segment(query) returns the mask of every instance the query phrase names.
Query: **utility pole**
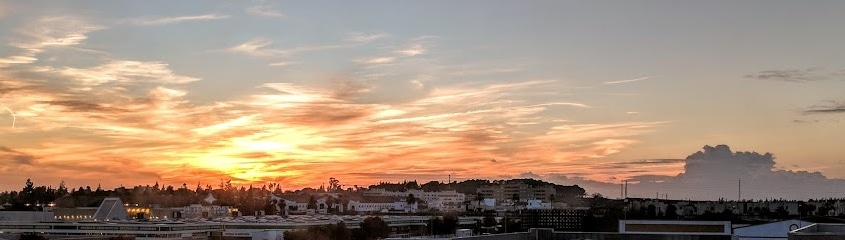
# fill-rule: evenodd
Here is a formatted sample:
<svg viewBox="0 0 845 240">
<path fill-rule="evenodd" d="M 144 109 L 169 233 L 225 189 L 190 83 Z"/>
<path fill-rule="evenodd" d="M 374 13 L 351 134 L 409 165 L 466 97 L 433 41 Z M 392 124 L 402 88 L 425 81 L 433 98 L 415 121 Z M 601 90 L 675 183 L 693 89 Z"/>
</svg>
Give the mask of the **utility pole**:
<svg viewBox="0 0 845 240">
<path fill-rule="evenodd" d="M 742 199 L 741 196 L 741 179 L 738 179 L 738 197 L 737 202 L 738 202 Z"/>
<path fill-rule="evenodd" d="M 628 195 L 628 180 L 625 180 L 624 195 L 627 200 L 628 196 L 627 198 Z"/>
<path fill-rule="evenodd" d="M 624 199 L 624 180 L 620 180 L 620 199 Z"/>
</svg>

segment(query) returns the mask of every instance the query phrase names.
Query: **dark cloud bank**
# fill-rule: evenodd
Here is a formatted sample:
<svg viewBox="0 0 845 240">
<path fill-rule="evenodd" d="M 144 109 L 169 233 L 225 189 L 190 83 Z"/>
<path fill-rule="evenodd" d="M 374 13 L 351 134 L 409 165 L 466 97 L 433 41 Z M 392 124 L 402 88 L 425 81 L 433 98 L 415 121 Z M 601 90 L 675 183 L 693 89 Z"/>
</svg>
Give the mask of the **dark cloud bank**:
<svg viewBox="0 0 845 240">
<path fill-rule="evenodd" d="M 777 198 L 802 200 L 817 198 L 845 197 L 845 180 L 828 178 L 818 172 L 795 171 L 779 170 L 775 169 L 775 157 L 772 153 L 742 152 L 734 152 L 726 145 L 708 146 L 686 158 L 683 172 L 675 176 L 664 176 L 646 175 L 635 177 L 629 180 L 628 197 L 664 197 L 666 193 L 672 199 L 710 200 L 722 198 L 733 200 L 739 197 L 739 181 L 741 181 L 741 199 L 767 199 Z M 546 180 L 564 184 L 578 184 L 591 193 L 600 193 L 608 197 L 616 198 L 620 196 L 620 184 L 605 183 L 553 174 L 542 176 L 526 172 L 523 177 L 540 177 Z"/>
</svg>

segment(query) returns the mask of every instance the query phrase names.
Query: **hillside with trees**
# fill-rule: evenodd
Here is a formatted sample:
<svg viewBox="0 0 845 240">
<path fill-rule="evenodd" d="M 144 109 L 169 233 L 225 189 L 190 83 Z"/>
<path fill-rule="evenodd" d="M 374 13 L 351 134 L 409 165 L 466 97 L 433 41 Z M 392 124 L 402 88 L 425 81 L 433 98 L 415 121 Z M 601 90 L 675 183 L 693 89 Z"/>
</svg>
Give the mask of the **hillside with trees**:
<svg viewBox="0 0 845 240">
<path fill-rule="evenodd" d="M 573 185 L 569 186 L 561 185 L 534 179 L 522 179 L 494 180 L 472 179 L 459 182 L 455 181 L 449 183 L 445 183 L 437 181 L 431 181 L 421 185 L 416 181 L 408 181 L 397 183 L 382 182 L 378 184 L 369 186 L 370 189 L 377 188 L 389 191 L 406 191 L 412 189 L 417 189 L 427 191 L 439 191 L 454 190 L 457 192 L 467 194 L 476 194 L 478 188 L 483 186 L 494 185 L 516 184 L 520 183 L 533 187 L 553 186 L 561 198 L 579 198 L 585 195 L 586 190 L 577 185 Z"/>
</svg>

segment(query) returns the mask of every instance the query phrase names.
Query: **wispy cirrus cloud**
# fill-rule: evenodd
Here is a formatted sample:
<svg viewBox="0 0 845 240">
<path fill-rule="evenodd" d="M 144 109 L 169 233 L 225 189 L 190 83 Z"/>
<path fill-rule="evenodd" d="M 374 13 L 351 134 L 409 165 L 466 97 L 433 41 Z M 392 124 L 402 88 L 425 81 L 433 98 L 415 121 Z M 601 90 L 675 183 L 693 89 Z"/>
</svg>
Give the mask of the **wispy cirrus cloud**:
<svg viewBox="0 0 845 240">
<path fill-rule="evenodd" d="M 156 26 L 172 24 L 187 22 L 206 21 L 225 19 L 230 18 L 230 15 L 225 15 L 213 13 L 208 14 L 196 15 L 187 16 L 167 17 L 145 17 L 137 18 L 126 20 L 127 23 L 136 25 L 147 26 Z"/>
<path fill-rule="evenodd" d="M 267 38 L 256 38 L 243 43 L 223 50 L 227 52 L 259 57 L 288 57 L 297 54 L 306 52 L 319 51 L 351 47 L 353 45 L 345 44 L 327 45 L 294 47 L 286 49 L 272 47 L 275 42 Z"/>
<path fill-rule="evenodd" d="M 425 53 L 426 51 L 425 47 L 421 44 L 415 44 L 413 45 L 408 47 L 400 50 L 395 51 L 401 55 L 408 56 L 415 56 L 420 55 Z"/>
<path fill-rule="evenodd" d="M 396 61 L 396 58 L 392 57 L 374 57 L 376 58 L 365 59 L 360 61 L 361 63 L 369 65 L 382 64 L 387 64 Z"/>
<path fill-rule="evenodd" d="M 247 13 L 256 16 L 264 17 L 279 18 L 285 17 L 285 15 L 271 6 L 266 5 L 263 3 L 256 5 L 246 8 L 245 11 Z"/>
<path fill-rule="evenodd" d="M 641 78 L 628 79 L 624 80 L 610 81 L 604 82 L 604 84 L 619 84 L 635 82 L 647 80 L 653 78 L 651 77 L 639 77 Z"/>
<path fill-rule="evenodd" d="M 111 82 L 127 83 L 140 82 L 172 83 L 181 84 L 200 80 L 196 78 L 175 74 L 168 68 L 168 64 L 161 62 L 146 62 L 122 60 L 112 60 L 101 65 L 89 68 L 78 68 L 66 67 L 59 69 L 46 68 L 45 71 L 55 71 L 67 76 L 72 80 L 86 86 L 105 84 Z"/>
<path fill-rule="evenodd" d="M 87 34 L 96 31 L 107 28 L 104 26 L 92 23 L 86 20 L 82 17 L 68 16 L 42 17 L 28 24 L 19 30 L 20 36 L 12 39 L 9 45 L 18 49 L 16 55 L 0 58 L 0 67 L 7 67 L 20 64 L 29 64 L 38 61 L 38 54 L 52 48 L 68 47 L 81 44 L 84 40 L 88 38 Z"/>
<path fill-rule="evenodd" d="M 821 105 L 817 105 L 811 106 L 803 110 L 802 113 L 807 114 L 828 114 L 845 113 L 845 102 L 829 101 L 825 104 Z"/>
<path fill-rule="evenodd" d="M 772 70 L 762 71 L 758 73 L 745 75 L 744 77 L 746 78 L 762 80 L 778 81 L 787 82 L 809 82 L 821 80 L 827 78 L 827 74 L 820 72 L 820 69 L 816 68 L 808 68 L 806 69 L 799 69 L 777 70 Z"/>
<path fill-rule="evenodd" d="M 551 96 L 570 88 L 565 81 L 518 79 L 497 83 L 481 81 L 436 81 L 462 75 L 433 60 L 431 71 L 405 73 L 407 66 L 422 58 L 437 55 L 426 42 L 397 40 L 380 47 L 370 56 L 352 57 L 374 61 L 353 62 L 361 71 L 325 79 L 291 82 L 275 81 L 259 84 L 250 92 L 207 101 L 193 101 L 190 84 L 202 80 L 163 61 L 117 59 L 107 55 L 84 65 L 43 64 L 36 61 L 29 67 L 12 66 L 15 71 L 0 72 L 0 97 L 17 114 L 18 126 L 0 132 L 0 145 L 16 144 L 14 152 L 2 152 L 0 156 L 32 159 L 47 167 L 39 169 L 27 166 L 4 171 L 3 181 L 38 171 L 64 176 L 78 176 L 77 181 L 97 181 L 105 176 L 119 179 L 116 173 L 138 175 L 138 181 L 193 182 L 213 183 L 229 177 L 237 183 L 279 182 L 292 188 L 312 185 L 321 181 L 325 172 L 333 172 L 346 183 L 365 184 L 373 182 L 374 171 L 387 181 L 452 173 L 456 176 L 495 177 L 503 167 L 518 172 L 534 171 L 542 174 L 570 171 L 568 164 L 611 156 L 638 143 L 639 137 L 659 129 L 665 122 L 580 122 L 568 112 L 593 110 L 588 103 L 565 98 L 526 98 L 527 93 L 548 92 Z M 282 66 L 295 62 L 285 58 L 299 53 L 360 46 L 385 39 L 387 35 L 361 33 L 339 40 L 337 45 L 285 47 L 269 39 L 257 38 L 227 49 L 228 52 L 268 58 L 268 66 Z M 69 28 L 68 33 L 32 42 L 52 43 L 29 45 L 34 49 L 81 44 L 95 28 L 79 32 Z M 152 25 L 200 20 L 189 19 L 159 21 Z M 474 69 L 492 69 L 496 67 L 481 64 L 470 66 Z M 369 69 L 366 65 L 379 65 L 378 69 Z"/>
<path fill-rule="evenodd" d="M 177 168 L 198 170 L 206 175 L 190 177 L 203 182 L 213 182 L 227 176 L 239 183 L 281 181 L 287 186 L 303 186 L 315 182 L 315 169 L 334 172 L 346 182 L 367 183 L 372 181 L 371 176 L 354 173 L 374 172 L 378 168 L 386 180 L 397 180 L 417 176 L 423 172 L 432 175 L 448 171 L 458 176 L 487 176 L 501 168 L 548 172 L 562 171 L 568 167 L 547 166 L 549 162 L 564 163 L 614 154 L 636 142 L 633 138 L 653 130 L 659 123 L 572 124 L 559 125 L 550 120 L 558 117 L 540 114 L 557 107 L 589 109 L 586 104 L 570 102 L 543 102 L 525 103 L 510 99 L 514 91 L 550 87 L 555 81 L 530 81 L 508 84 L 465 86 L 443 86 L 419 99 L 405 103 L 360 103 L 347 96 L 345 88 L 313 87 L 289 83 L 270 83 L 262 85 L 263 92 L 239 97 L 234 100 L 207 105 L 192 103 L 185 98 L 186 92 L 158 86 L 170 81 L 154 81 L 146 94 L 106 89 L 119 87 L 110 83 L 148 82 L 149 75 L 114 73 L 101 78 L 81 75 L 92 79 L 124 79 L 89 86 L 102 96 L 45 88 L 9 91 L 25 120 L 24 129 L 30 132 L 75 129 L 87 136 L 71 141 L 36 145 L 20 151 L 49 147 L 53 153 L 45 152 L 38 157 L 44 163 L 65 164 L 75 159 L 97 156 L 119 156 L 126 161 L 143 162 L 137 169 L 141 172 L 153 172 L 164 181 L 184 181 L 186 172 L 163 170 Z M 539 135 L 521 133 L 520 124 L 509 124 L 515 119 L 532 119 L 538 122 L 530 128 L 539 130 Z M 91 82 L 75 82 L 79 75 L 63 74 L 69 83 L 83 85 Z M 171 81 L 178 86 L 187 81 Z M 64 151 L 74 151 L 74 154 L 58 154 Z M 490 159 L 498 160 L 493 166 Z"/>
<path fill-rule="evenodd" d="M 371 42 L 388 37 L 389 35 L 385 33 L 373 33 L 355 32 L 351 32 L 353 33 L 349 33 L 345 39 L 347 41 L 359 43 L 367 43 Z"/>
<path fill-rule="evenodd" d="M 294 64 L 296 64 L 296 62 L 286 61 L 282 61 L 280 62 L 272 62 L 267 64 L 268 66 L 275 67 L 281 67 L 288 66 Z"/>
<path fill-rule="evenodd" d="M 35 162 L 35 158 L 33 155 L 8 148 L 9 147 L 0 146 L 0 158 L 5 162 L 11 163 L 15 165 L 21 164 L 19 165 L 33 165 Z"/>
</svg>

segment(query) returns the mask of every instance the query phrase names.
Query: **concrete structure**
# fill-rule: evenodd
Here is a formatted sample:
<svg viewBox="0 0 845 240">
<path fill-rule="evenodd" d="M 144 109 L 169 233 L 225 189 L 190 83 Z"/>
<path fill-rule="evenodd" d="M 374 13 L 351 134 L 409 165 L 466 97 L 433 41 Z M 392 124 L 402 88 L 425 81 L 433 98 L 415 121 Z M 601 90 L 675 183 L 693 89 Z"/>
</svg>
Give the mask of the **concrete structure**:
<svg viewBox="0 0 845 240">
<path fill-rule="evenodd" d="M 550 202 L 554 199 L 557 194 L 555 188 L 552 186 L 531 186 L 527 184 L 519 183 L 510 183 L 508 184 L 482 186 L 477 189 L 477 194 L 481 195 L 484 198 L 489 198 L 496 199 L 496 201 L 501 203 L 505 202 L 509 202 L 513 200 L 514 196 L 518 197 L 522 201 L 535 199 Z"/>
<path fill-rule="evenodd" d="M 227 206 L 205 206 L 198 204 L 194 204 L 187 206 L 183 207 L 180 212 L 182 216 L 174 216 L 172 217 L 191 218 L 213 218 L 231 216 L 236 210 L 231 208 Z"/>
<path fill-rule="evenodd" d="M 539 228 L 548 228 L 553 229 L 556 231 L 579 231 L 582 229 L 582 225 L 587 214 L 587 211 L 582 209 L 537 209 L 533 210 L 522 210 L 514 212 L 506 212 L 507 218 L 518 219 L 522 229 Z"/>
<path fill-rule="evenodd" d="M 531 229 L 527 232 L 517 233 L 498 234 L 474 236 L 468 237 L 457 237 L 451 239 L 472 240 L 546 240 L 550 239 L 555 240 L 649 240 L 731 240 L 731 234 L 672 233 L 613 233 L 591 232 L 558 232 L 551 229 L 536 229 Z"/>
<path fill-rule="evenodd" d="M 189 240 L 212 239 L 243 240 L 275 240 L 280 238 L 285 231 L 300 230 L 313 226 L 319 226 L 344 222 L 348 228 L 358 228 L 360 224 L 368 216 L 317 216 L 296 215 L 286 218 L 276 216 L 254 217 L 250 216 L 237 218 L 227 217 L 205 222 L 184 223 L 168 221 L 135 222 L 131 221 L 91 222 L 50 222 L 28 223 L 0 223 L 0 233 L 10 237 L 0 236 L 7 239 L 16 239 L 18 235 L 26 233 L 36 233 L 52 239 L 105 239 L 116 236 L 126 236 L 133 237 L 137 240 Z M 430 216 L 389 216 L 380 216 L 394 232 L 404 232 L 404 234 L 394 234 L 398 236 L 408 236 L 412 233 L 418 233 L 430 223 Z M 471 218 L 461 218 L 458 226 L 469 227 L 474 225 L 477 219 Z"/>
<path fill-rule="evenodd" d="M 105 198 L 96 211 L 92 217 L 96 221 L 126 220 L 130 218 L 129 217 L 128 212 L 123 203 L 119 198 Z"/>
<path fill-rule="evenodd" d="M 300 195 L 287 195 L 279 197 L 273 195 L 273 199 L 280 200 L 284 203 L 285 208 L 283 210 L 288 214 L 326 214 L 330 213 L 329 209 L 334 209 L 338 212 L 373 213 L 379 213 L 398 212 L 405 213 L 416 212 L 418 206 L 416 203 L 408 204 L 405 198 L 390 196 L 380 196 L 376 195 L 364 196 L 351 196 L 343 200 L 339 197 L 331 194 L 315 195 L 302 194 Z M 315 209 L 307 209 L 312 196 L 315 203 Z"/>
<path fill-rule="evenodd" d="M 430 209 L 435 209 L 441 211 L 464 211 L 464 202 L 466 199 L 466 195 L 462 193 L 459 193 L 453 190 L 445 191 L 429 192 L 416 189 L 412 189 L 407 191 L 401 192 L 388 191 L 384 189 L 371 189 L 363 193 L 364 196 L 386 196 L 402 198 L 408 198 L 411 194 L 417 199 L 425 201 Z"/>
<path fill-rule="evenodd" d="M 619 220 L 619 233 L 626 233 L 651 234 L 683 234 L 692 233 L 702 235 L 731 235 L 732 231 L 730 221 L 674 221 L 652 220 Z"/>
<path fill-rule="evenodd" d="M 788 233 L 788 240 L 841 240 L 845 239 L 845 224 L 813 224 L 806 227 L 795 230 Z"/>
<path fill-rule="evenodd" d="M 524 207 L 527 209 L 551 209 L 553 208 L 552 203 L 543 201 L 538 199 L 532 199 L 526 201 L 527 205 Z"/>
<path fill-rule="evenodd" d="M 23 211 L 0 211 L 0 223 L 7 222 L 33 222 L 54 221 L 55 217 L 53 212 L 45 212 Z"/>
<path fill-rule="evenodd" d="M 221 231 L 223 225 L 217 224 L 157 224 L 121 223 L 117 224 L 100 222 L 75 223 L 16 223 L 0 224 L 0 232 L 7 234 L 35 233 L 45 235 L 50 239 L 73 238 L 79 238 L 85 236 L 134 236 L 136 240 L 146 240 L 151 239 L 160 240 L 203 239 L 207 239 L 212 231 Z"/>
<path fill-rule="evenodd" d="M 380 212 L 385 213 L 393 211 L 402 212 L 416 212 L 416 204 L 409 205 L 407 202 L 397 198 L 375 198 L 372 197 L 368 198 L 364 198 L 360 201 L 354 200 L 349 201 L 349 209 L 356 212 L 367 213 L 371 213 Z"/>
<path fill-rule="evenodd" d="M 787 240 L 788 234 L 790 232 L 810 225 L 814 223 L 798 220 L 788 220 L 784 221 L 781 221 L 763 224 L 734 228 L 733 233 L 736 240 Z"/>
</svg>

